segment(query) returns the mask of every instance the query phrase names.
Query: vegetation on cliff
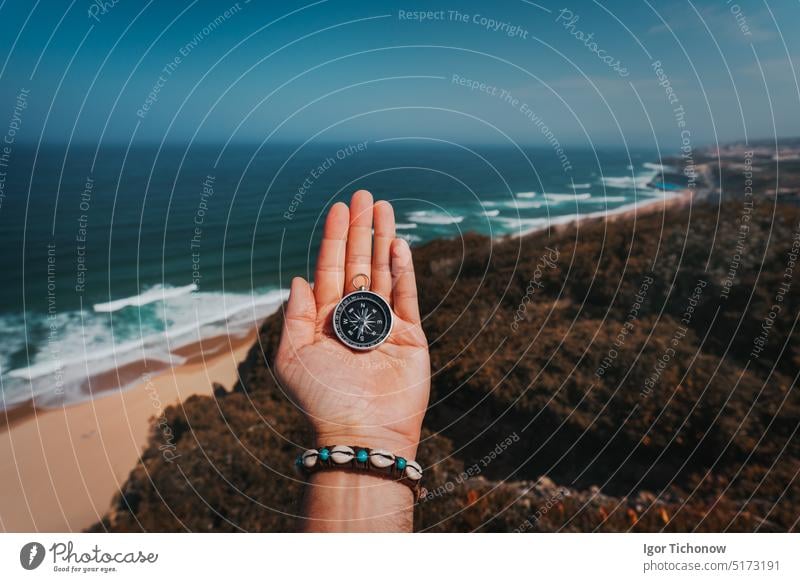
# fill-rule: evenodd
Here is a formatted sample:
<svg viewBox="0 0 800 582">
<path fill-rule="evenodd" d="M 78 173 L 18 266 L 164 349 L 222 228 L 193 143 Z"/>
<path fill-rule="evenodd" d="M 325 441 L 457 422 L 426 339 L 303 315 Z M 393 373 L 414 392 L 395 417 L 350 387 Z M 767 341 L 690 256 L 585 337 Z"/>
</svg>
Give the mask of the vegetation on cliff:
<svg viewBox="0 0 800 582">
<path fill-rule="evenodd" d="M 796 382 L 800 368 L 798 239 L 800 209 L 763 199 L 752 209 L 740 200 L 678 208 L 612 220 L 592 220 L 501 242 L 470 234 L 459 240 L 439 240 L 414 250 L 425 330 L 431 345 L 433 388 L 419 459 L 426 468 L 426 485 L 432 494 L 417 507 L 416 529 L 431 531 L 660 531 L 785 531 L 799 528 L 800 398 Z M 280 312 L 264 324 L 232 390 L 217 390 L 215 397 L 195 397 L 166 411 L 166 421 L 155 425 L 148 449 L 95 531 L 290 531 L 297 528 L 302 485 L 291 471 L 293 457 L 309 440 L 304 420 L 277 386 L 269 368 L 280 333 Z M 180 454 L 171 462 L 158 451 L 166 429 Z"/>
</svg>

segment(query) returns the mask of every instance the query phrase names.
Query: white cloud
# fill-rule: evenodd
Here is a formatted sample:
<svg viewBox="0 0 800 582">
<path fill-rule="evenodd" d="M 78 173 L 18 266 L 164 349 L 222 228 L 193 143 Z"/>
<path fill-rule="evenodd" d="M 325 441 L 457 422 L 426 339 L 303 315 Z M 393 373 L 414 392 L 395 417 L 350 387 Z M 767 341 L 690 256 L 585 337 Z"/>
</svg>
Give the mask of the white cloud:
<svg viewBox="0 0 800 582">
<path fill-rule="evenodd" d="M 772 21 L 765 10 L 758 11 L 752 10 L 740 2 L 721 2 L 705 6 L 699 6 L 695 3 L 696 12 L 690 8 L 682 9 L 678 11 L 674 5 L 666 10 L 661 10 L 654 6 L 666 23 L 660 22 L 648 29 L 649 34 L 669 34 L 670 29 L 677 34 L 680 31 L 707 34 L 706 25 L 714 36 L 724 35 L 728 38 L 734 38 L 750 42 L 762 42 L 774 40 L 778 37 L 778 32 L 770 26 L 764 24 Z"/>
</svg>

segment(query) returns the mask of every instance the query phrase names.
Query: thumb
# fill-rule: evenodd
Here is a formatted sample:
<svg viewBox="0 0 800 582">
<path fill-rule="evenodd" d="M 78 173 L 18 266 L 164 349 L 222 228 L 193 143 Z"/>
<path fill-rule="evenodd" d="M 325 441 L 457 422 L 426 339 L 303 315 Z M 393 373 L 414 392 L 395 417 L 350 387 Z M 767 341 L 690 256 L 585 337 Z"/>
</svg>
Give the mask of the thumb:
<svg viewBox="0 0 800 582">
<path fill-rule="evenodd" d="M 295 277 L 292 281 L 288 303 L 284 315 L 284 324 L 279 349 L 279 354 L 290 356 L 303 347 L 314 342 L 316 325 L 316 307 L 313 292 L 308 282 L 300 277 Z"/>
</svg>

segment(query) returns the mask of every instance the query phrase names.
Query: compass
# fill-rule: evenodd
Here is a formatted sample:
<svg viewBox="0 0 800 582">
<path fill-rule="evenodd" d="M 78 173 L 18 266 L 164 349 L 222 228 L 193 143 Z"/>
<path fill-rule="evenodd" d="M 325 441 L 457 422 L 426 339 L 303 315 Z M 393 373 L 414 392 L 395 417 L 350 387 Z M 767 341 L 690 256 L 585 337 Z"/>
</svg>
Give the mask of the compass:
<svg viewBox="0 0 800 582">
<path fill-rule="evenodd" d="M 342 298 L 334 309 L 333 316 L 333 328 L 339 340 L 350 348 L 357 350 L 369 350 L 377 347 L 385 341 L 391 332 L 393 324 L 393 313 L 387 301 L 378 294 L 368 290 L 369 277 L 362 274 L 353 278 L 353 286 L 356 290 Z M 359 287 L 356 283 L 362 277 L 365 284 Z"/>
</svg>

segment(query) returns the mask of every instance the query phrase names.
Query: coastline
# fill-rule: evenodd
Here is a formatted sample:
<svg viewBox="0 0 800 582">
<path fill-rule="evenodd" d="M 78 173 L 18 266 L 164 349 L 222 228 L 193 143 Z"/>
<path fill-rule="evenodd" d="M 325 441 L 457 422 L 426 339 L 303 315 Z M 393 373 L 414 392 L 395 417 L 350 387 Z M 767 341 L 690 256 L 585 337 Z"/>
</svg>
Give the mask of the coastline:
<svg viewBox="0 0 800 582">
<path fill-rule="evenodd" d="M 612 210 L 600 211 L 582 215 L 565 215 L 561 221 L 557 219 L 546 225 L 538 226 L 508 235 L 504 235 L 499 239 L 514 239 L 549 230 L 556 232 L 587 222 L 598 221 L 612 221 L 622 220 L 683 207 L 691 203 L 695 195 L 699 194 L 700 190 L 682 189 L 671 191 L 672 195 L 641 202 L 636 202 L 619 207 Z"/>
<path fill-rule="evenodd" d="M 147 443 L 153 419 L 168 405 L 182 403 L 192 395 L 212 395 L 214 382 L 230 388 L 237 380 L 237 368 L 257 339 L 258 325 L 244 336 L 218 335 L 176 350 L 186 361 L 179 365 L 150 365 L 150 378 L 125 389 L 117 388 L 120 378 L 140 378 L 148 371 L 142 363 L 129 364 L 93 379 L 95 398 L 55 408 L 38 409 L 30 401 L 0 414 L 0 465 L 7 477 L 0 485 L 0 527 L 5 531 L 38 531 L 45 532 L 80 531 L 99 521 L 106 512 L 112 499 L 137 463 Z M 520 232 L 498 236 L 497 240 L 508 240 L 551 229 L 555 232 L 586 222 L 604 220 L 613 221 L 660 212 L 691 204 L 692 190 L 678 190 L 672 195 L 635 203 L 612 210 L 578 216 L 570 215 L 559 221 Z"/>
<path fill-rule="evenodd" d="M 217 336 L 182 349 L 189 359 L 181 365 L 161 371 L 125 390 L 108 390 L 94 399 L 55 409 L 37 409 L 29 403 L 7 412 L 9 419 L 0 429 L 0 469 L 4 475 L 0 485 L 0 527 L 3 531 L 78 532 L 98 521 L 106 511 L 113 497 L 138 461 L 150 434 L 152 420 L 169 405 L 183 402 L 192 395 L 212 395 L 214 382 L 231 387 L 238 377 L 238 365 L 245 357 L 257 338 L 257 327 L 244 337 Z"/>
</svg>

